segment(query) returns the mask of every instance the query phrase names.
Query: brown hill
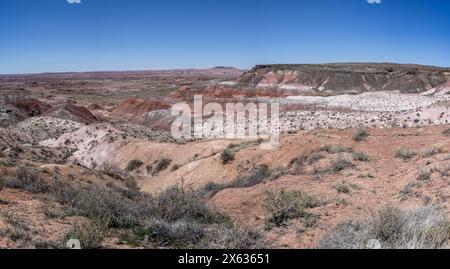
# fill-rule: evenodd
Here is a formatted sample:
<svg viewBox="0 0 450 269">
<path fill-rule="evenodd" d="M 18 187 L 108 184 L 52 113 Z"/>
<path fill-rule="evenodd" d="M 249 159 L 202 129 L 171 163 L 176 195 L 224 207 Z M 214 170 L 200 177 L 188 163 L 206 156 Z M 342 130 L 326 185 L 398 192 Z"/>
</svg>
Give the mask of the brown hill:
<svg viewBox="0 0 450 269">
<path fill-rule="evenodd" d="M 170 108 L 170 106 L 160 101 L 148 100 L 141 99 L 137 98 L 131 98 L 124 101 L 118 105 L 116 109 L 111 112 L 111 116 L 120 118 L 130 120 L 140 117 L 144 114 L 148 112 Z"/>
<path fill-rule="evenodd" d="M 52 117 L 70 120 L 86 124 L 90 124 L 97 121 L 97 119 L 87 108 L 83 107 L 76 106 L 70 103 L 68 103 L 63 105 L 54 107 L 44 112 L 42 116 Z"/>
</svg>

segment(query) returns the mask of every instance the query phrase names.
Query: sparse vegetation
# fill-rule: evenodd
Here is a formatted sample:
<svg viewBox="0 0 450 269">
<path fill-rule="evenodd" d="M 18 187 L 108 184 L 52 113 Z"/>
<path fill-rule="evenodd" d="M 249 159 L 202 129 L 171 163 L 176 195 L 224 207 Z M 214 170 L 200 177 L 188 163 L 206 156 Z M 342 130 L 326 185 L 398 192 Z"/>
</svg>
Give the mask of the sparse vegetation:
<svg viewBox="0 0 450 269">
<path fill-rule="evenodd" d="M 332 160 L 331 165 L 331 170 L 336 173 L 346 169 L 354 166 L 354 165 L 351 161 L 347 160 L 341 155 L 339 155 L 336 159 Z"/>
<path fill-rule="evenodd" d="M 420 181 L 424 181 L 429 180 L 431 176 L 431 172 L 428 170 L 424 168 L 420 168 L 418 171 L 418 178 L 416 178 Z"/>
<path fill-rule="evenodd" d="M 450 128 L 445 130 L 441 133 L 445 136 L 450 136 Z"/>
<path fill-rule="evenodd" d="M 404 186 L 400 191 L 400 194 L 404 195 L 408 195 L 413 192 L 413 188 L 418 185 L 417 184 L 416 182 L 410 182 Z"/>
<path fill-rule="evenodd" d="M 368 131 L 364 128 L 358 128 L 352 137 L 354 141 L 359 142 L 364 140 L 369 136 Z"/>
<path fill-rule="evenodd" d="M 411 159 L 417 155 L 417 153 L 413 150 L 409 148 L 402 148 L 400 149 L 399 149 L 395 152 L 395 156 L 396 158 L 400 158 L 404 160 L 408 160 Z"/>
<path fill-rule="evenodd" d="M 112 162 L 104 162 L 99 168 L 100 171 L 106 175 L 116 179 L 120 179 L 124 177 L 125 177 L 124 172 L 120 169 L 118 165 Z"/>
<path fill-rule="evenodd" d="M 232 150 L 228 149 L 225 149 L 221 154 L 220 158 L 222 162 L 222 164 L 228 164 L 234 161 L 235 155 L 235 154 Z"/>
<path fill-rule="evenodd" d="M 81 248 L 86 249 L 96 249 L 100 248 L 105 234 L 105 229 L 106 229 L 102 223 L 96 222 L 84 222 L 80 224 L 75 224 L 71 229 L 65 236 L 64 243 L 71 239 L 75 239 L 80 241 Z"/>
<path fill-rule="evenodd" d="M 153 168 L 152 173 L 152 175 L 155 175 L 165 170 L 169 167 L 172 162 L 172 160 L 167 158 L 162 158 L 164 159 L 160 159 Z"/>
<path fill-rule="evenodd" d="M 424 150 L 423 155 L 425 157 L 432 157 L 440 153 L 442 153 L 442 147 L 434 146 L 430 148 Z"/>
<path fill-rule="evenodd" d="M 324 152 L 332 153 L 333 146 L 332 148 L 332 146 L 327 144 L 328 145 L 322 145 L 319 149 L 319 151 Z"/>
<path fill-rule="evenodd" d="M 266 221 L 266 225 L 269 229 L 273 227 L 281 227 L 286 225 L 289 220 L 298 219 L 307 227 L 313 226 L 317 218 L 318 217 L 310 213 L 306 212 L 306 209 L 322 206 L 325 202 L 317 198 L 299 191 L 291 191 L 279 190 L 281 191 L 267 192 L 264 202 L 264 207 L 268 215 L 268 219 Z"/>
<path fill-rule="evenodd" d="M 332 153 L 353 153 L 354 151 L 355 150 L 351 147 L 341 145 L 337 145 L 333 150 L 332 148 Z"/>
<path fill-rule="evenodd" d="M 264 180 L 270 176 L 270 171 L 268 166 L 264 164 L 263 164 L 252 170 L 252 171 L 248 176 L 242 177 L 239 178 L 232 183 L 229 187 L 232 188 L 246 188 L 257 185 L 264 181 Z"/>
<path fill-rule="evenodd" d="M 144 163 L 140 160 L 134 159 L 136 160 L 132 160 L 127 164 L 126 171 L 131 172 L 136 170 L 140 168 Z"/>
<path fill-rule="evenodd" d="M 443 177 L 449 177 L 450 175 L 450 164 L 445 164 L 435 167 L 434 171 L 436 171 Z"/>
<path fill-rule="evenodd" d="M 175 164 L 173 165 L 172 165 L 171 169 L 172 173 L 174 171 L 176 171 L 181 168 L 181 165 Z"/>
<path fill-rule="evenodd" d="M 368 162 L 370 159 L 369 155 L 367 153 L 359 152 L 354 152 L 353 155 L 353 160 L 356 161 L 364 162 Z"/>
<path fill-rule="evenodd" d="M 326 156 L 321 152 L 315 152 L 311 154 L 308 158 L 308 164 L 311 165 L 315 164 L 317 162 L 322 159 L 326 158 Z"/>
<path fill-rule="evenodd" d="M 333 184 L 333 188 L 339 193 L 337 194 L 347 194 L 351 192 L 351 188 L 349 184 L 345 181 L 340 181 Z"/>
<path fill-rule="evenodd" d="M 37 169 L 31 167 L 27 167 L 21 166 L 17 170 L 15 175 L 11 177 L 4 179 L 4 183 L 5 187 L 17 189 L 21 189 L 35 193 L 46 193 L 49 189 L 49 185 L 40 177 Z"/>
<path fill-rule="evenodd" d="M 9 238 L 15 242 L 23 241 L 25 243 L 32 240 L 32 229 L 28 223 L 28 221 L 21 216 L 19 212 L 7 209 L 1 212 L 4 222 L 7 224 L 5 228 L 0 229 L 0 236 L 4 236 Z"/>
<path fill-rule="evenodd" d="M 369 219 L 362 221 L 351 221 L 340 224 L 329 234 L 322 239 L 319 243 L 319 248 L 326 249 L 362 249 L 369 248 L 368 244 L 370 240 L 377 240 L 383 249 L 429 249 L 448 248 L 450 236 L 450 224 L 445 214 L 438 208 L 429 206 L 410 211 L 406 211 L 390 206 L 384 206 Z"/>
</svg>

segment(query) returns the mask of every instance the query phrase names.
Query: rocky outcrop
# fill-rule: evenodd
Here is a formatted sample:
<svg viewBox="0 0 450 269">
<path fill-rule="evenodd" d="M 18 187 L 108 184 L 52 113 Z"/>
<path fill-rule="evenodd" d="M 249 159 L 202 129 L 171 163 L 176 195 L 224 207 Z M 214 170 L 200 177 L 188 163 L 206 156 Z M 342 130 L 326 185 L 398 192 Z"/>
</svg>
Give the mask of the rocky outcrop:
<svg viewBox="0 0 450 269">
<path fill-rule="evenodd" d="M 437 92 L 442 92 L 441 87 L 450 81 L 450 68 L 443 68 L 427 66 L 394 64 L 386 63 L 345 63 L 341 64 L 303 65 L 260 65 L 247 72 L 234 82 L 229 84 L 234 88 L 248 89 L 259 88 L 277 90 L 277 95 L 332 95 L 350 93 L 360 93 L 372 91 L 399 91 L 403 93 L 423 93 L 437 89 Z"/>
<path fill-rule="evenodd" d="M 41 114 L 45 111 L 50 108 L 50 106 L 40 101 L 34 99 L 21 96 L 0 96 L 0 127 L 6 127 L 15 124 L 24 120 L 30 117 L 42 115 Z"/>
</svg>

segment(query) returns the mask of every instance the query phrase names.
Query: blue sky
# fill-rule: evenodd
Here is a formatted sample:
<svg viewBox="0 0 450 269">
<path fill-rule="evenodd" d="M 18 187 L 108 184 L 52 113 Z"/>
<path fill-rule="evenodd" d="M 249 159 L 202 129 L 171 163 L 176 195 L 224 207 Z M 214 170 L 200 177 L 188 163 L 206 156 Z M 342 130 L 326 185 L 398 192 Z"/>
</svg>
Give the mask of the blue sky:
<svg viewBox="0 0 450 269">
<path fill-rule="evenodd" d="M 316 63 L 350 61 L 400 62 L 450 66 L 450 0 L 382 0 L 382 4 L 369 4 L 367 0 L 164 0 L 81 0 L 82 4 L 70 4 L 65 0 L 0 0 L 0 73 L 20 73 L 78 71 L 163 69 L 195 67 L 232 66 L 250 69 L 254 64 L 275 63 Z"/>
</svg>

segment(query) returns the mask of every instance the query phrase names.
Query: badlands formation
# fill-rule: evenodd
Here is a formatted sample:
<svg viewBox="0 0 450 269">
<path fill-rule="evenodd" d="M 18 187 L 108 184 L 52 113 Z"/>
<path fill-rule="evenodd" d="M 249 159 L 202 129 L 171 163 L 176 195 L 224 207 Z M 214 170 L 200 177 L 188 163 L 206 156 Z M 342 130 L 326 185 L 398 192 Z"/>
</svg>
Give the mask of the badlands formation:
<svg viewBox="0 0 450 269">
<path fill-rule="evenodd" d="M 437 208 L 448 218 L 450 202 L 450 69 L 415 65 L 346 63 L 322 65 L 262 65 L 248 71 L 225 67 L 200 70 L 74 73 L 0 76 L 0 248 L 64 248 L 68 238 L 79 238 L 84 248 L 295 248 L 364 247 L 367 242 L 355 227 L 374 216 L 374 212 L 396 212 L 397 216 L 418 208 L 427 208 L 425 216 Z M 194 95 L 202 95 L 204 103 L 268 102 L 280 104 L 281 141 L 279 147 L 269 150 L 260 148 L 261 139 L 175 139 L 170 132 L 174 118 L 170 109 L 175 103 L 186 102 L 191 105 Z M 416 241 L 416 247 L 448 247 L 448 237 L 436 242 Z M 382 241 L 384 247 L 405 247 Z"/>
</svg>

